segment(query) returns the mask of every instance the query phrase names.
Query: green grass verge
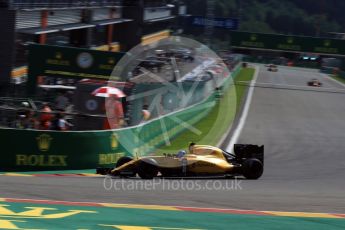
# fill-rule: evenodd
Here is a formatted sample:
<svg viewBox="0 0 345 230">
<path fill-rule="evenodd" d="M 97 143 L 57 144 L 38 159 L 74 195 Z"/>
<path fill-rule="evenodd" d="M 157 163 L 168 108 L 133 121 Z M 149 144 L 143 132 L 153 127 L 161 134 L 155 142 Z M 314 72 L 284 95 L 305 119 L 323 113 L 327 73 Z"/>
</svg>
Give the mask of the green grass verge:
<svg viewBox="0 0 345 230">
<path fill-rule="evenodd" d="M 333 76 L 335 75 L 331 76 L 332 78 L 336 80 L 345 84 L 345 78 L 343 78 L 339 76 Z"/>
<path fill-rule="evenodd" d="M 235 84 L 236 92 L 237 103 L 236 104 L 236 113 L 239 110 L 243 101 L 243 97 L 248 87 L 247 85 L 236 84 L 236 82 L 250 82 L 253 78 L 255 71 L 255 69 L 251 68 L 243 68 L 239 74 L 238 74 L 234 80 Z M 230 122 L 229 126 L 231 124 Z"/>
<path fill-rule="evenodd" d="M 165 152 L 169 152 L 169 150 L 186 149 L 189 141 L 195 142 L 199 144 L 203 144 L 216 145 L 228 128 L 232 123 L 235 117 L 236 113 L 240 108 L 243 101 L 243 98 L 248 87 L 247 85 L 239 85 L 235 82 L 242 81 L 252 81 L 255 69 L 251 68 L 242 68 L 234 79 L 235 85 L 230 86 L 216 105 L 206 117 L 194 125 L 193 127 L 202 132 L 199 135 L 189 130 L 184 131 L 172 140 L 170 146 L 165 146 L 161 147 L 157 152 L 159 154 Z M 236 104 L 234 103 L 235 93 L 236 92 Z M 234 87 L 236 91 L 234 92 Z"/>
</svg>

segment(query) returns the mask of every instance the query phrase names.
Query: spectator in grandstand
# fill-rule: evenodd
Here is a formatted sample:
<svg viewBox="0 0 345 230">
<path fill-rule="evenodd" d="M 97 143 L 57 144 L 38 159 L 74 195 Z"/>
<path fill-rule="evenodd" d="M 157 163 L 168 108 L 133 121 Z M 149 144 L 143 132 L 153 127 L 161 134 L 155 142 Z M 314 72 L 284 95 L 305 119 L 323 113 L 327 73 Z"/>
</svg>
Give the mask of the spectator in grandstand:
<svg viewBox="0 0 345 230">
<path fill-rule="evenodd" d="M 39 127 L 39 123 L 36 118 L 35 113 L 35 112 L 31 110 L 27 110 L 25 114 L 24 122 L 23 125 L 24 123 L 24 128 L 27 129 L 38 129 Z"/>
<path fill-rule="evenodd" d="M 116 96 L 110 96 L 110 97 L 106 99 L 105 106 L 106 115 L 107 115 L 104 120 L 103 129 L 114 129 L 122 127 L 124 124 L 124 115 L 122 103 L 120 102 Z"/>
<path fill-rule="evenodd" d="M 52 123 L 52 129 L 60 131 L 65 131 L 70 129 L 73 125 L 66 120 L 63 113 L 61 112 L 57 114 L 56 114 L 55 118 Z"/>
<path fill-rule="evenodd" d="M 23 129 L 34 129 L 38 127 L 37 122 L 34 116 L 34 112 L 28 109 L 29 110 L 18 110 L 16 116 L 16 118 L 14 122 L 14 128 Z"/>
<path fill-rule="evenodd" d="M 56 108 L 59 110 L 65 110 L 69 103 L 69 100 L 67 96 L 63 93 L 59 92 L 58 95 L 55 100 L 56 104 Z"/>
<path fill-rule="evenodd" d="M 73 119 L 73 115 L 72 114 L 74 109 L 74 105 L 70 103 L 71 104 L 68 104 L 64 112 L 65 112 L 65 118 L 68 122 L 69 121 Z"/>
<path fill-rule="evenodd" d="M 40 129 L 47 130 L 49 130 L 51 126 L 51 122 L 53 118 L 53 116 L 52 111 L 48 103 L 45 103 L 41 111 L 40 120 Z"/>
<path fill-rule="evenodd" d="M 20 113 L 19 112 L 16 116 L 16 118 L 14 122 L 14 128 L 20 129 L 24 129 L 24 121 L 25 115 L 24 115 Z"/>
<path fill-rule="evenodd" d="M 150 119 L 151 115 L 151 114 L 149 110 L 149 106 L 147 105 L 143 105 L 142 112 L 143 119 L 141 120 L 144 122 Z"/>
</svg>

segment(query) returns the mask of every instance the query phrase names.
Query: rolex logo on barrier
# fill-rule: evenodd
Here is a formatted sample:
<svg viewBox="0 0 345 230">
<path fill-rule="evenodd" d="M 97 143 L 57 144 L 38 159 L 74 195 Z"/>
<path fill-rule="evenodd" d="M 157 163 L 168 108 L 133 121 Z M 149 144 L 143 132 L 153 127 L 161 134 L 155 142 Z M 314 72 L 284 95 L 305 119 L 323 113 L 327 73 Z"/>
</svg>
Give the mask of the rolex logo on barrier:
<svg viewBox="0 0 345 230">
<path fill-rule="evenodd" d="M 325 40 L 324 42 L 324 46 L 327 47 L 329 47 L 331 45 L 331 41 L 329 40 Z"/>
<path fill-rule="evenodd" d="M 36 138 L 37 140 L 38 148 L 42 151 L 48 151 L 50 147 L 51 142 L 53 138 L 50 135 L 46 134 L 42 134 L 40 135 Z"/>
<path fill-rule="evenodd" d="M 252 41 L 256 41 L 257 39 L 257 35 L 256 34 L 252 34 L 250 37 L 251 42 Z"/>
<path fill-rule="evenodd" d="M 112 134 L 110 137 L 110 145 L 113 150 L 115 150 L 118 146 L 118 135 L 116 134 Z"/>
<path fill-rule="evenodd" d="M 62 57 L 62 53 L 60 52 L 56 52 L 55 58 L 57 59 L 61 59 Z"/>
<path fill-rule="evenodd" d="M 292 37 L 288 37 L 287 39 L 287 43 L 290 44 L 292 44 L 294 42 L 294 38 Z"/>
<path fill-rule="evenodd" d="M 113 58 L 109 58 L 108 60 L 108 64 L 115 64 L 115 59 Z"/>
</svg>

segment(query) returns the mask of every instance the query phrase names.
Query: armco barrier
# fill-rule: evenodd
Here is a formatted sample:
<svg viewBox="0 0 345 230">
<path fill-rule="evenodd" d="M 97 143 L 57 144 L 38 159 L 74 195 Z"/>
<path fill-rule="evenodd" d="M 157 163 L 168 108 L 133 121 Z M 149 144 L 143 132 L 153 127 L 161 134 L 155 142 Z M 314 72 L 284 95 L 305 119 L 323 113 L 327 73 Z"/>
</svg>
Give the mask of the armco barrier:
<svg viewBox="0 0 345 230">
<path fill-rule="evenodd" d="M 216 103 L 215 97 L 214 93 L 202 102 L 184 109 L 134 127 L 119 129 L 111 131 L 68 131 L 64 132 L 54 131 L 26 130 L 0 128 L 1 152 L 0 171 L 50 170 L 79 169 L 95 168 L 101 166 L 106 167 L 114 165 L 119 158 L 124 155 L 143 155 L 154 152 L 155 148 L 165 143 L 166 134 L 171 139 L 186 129 L 180 125 L 181 121 L 187 122 L 188 124 L 192 125 L 204 118 L 211 110 Z M 230 77 L 224 84 L 224 88 L 227 88 L 230 82 Z M 238 73 L 239 67 L 234 71 L 234 75 Z"/>
<path fill-rule="evenodd" d="M 156 147 L 164 143 L 165 139 L 163 130 L 171 138 L 184 130 L 184 127 L 179 124 L 181 120 L 190 124 L 194 124 L 207 115 L 215 103 L 212 96 L 209 99 L 197 105 L 150 122 L 135 127 L 120 129 L 112 131 L 72 131 L 68 132 L 48 131 L 27 130 L 9 129 L 0 128 L 1 148 L 1 153 L 0 170 L 38 170 L 61 169 L 78 169 L 93 168 L 99 166 L 110 166 L 114 164 L 120 156 L 132 154 L 145 155 Z M 164 127 L 160 124 L 164 123 Z"/>
</svg>

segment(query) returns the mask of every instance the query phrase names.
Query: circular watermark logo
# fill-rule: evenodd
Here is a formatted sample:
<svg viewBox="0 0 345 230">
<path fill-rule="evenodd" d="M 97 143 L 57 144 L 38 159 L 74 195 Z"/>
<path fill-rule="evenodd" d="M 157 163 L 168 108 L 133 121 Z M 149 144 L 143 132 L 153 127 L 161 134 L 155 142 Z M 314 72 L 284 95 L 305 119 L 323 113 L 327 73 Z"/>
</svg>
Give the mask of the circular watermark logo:
<svg viewBox="0 0 345 230">
<path fill-rule="evenodd" d="M 188 142 L 196 142 L 202 144 L 208 144 L 222 132 L 226 131 L 229 120 L 235 116 L 236 108 L 236 92 L 230 72 L 223 60 L 213 51 L 206 46 L 192 39 L 172 36 L 147 45 L 138 45 L 125 54 L 115 67 L 109 80 L 108 86 L 120 89 L 125 95 L 106 98 L 106 111 L 109 125 L 119 136 L 119 144 L 134 156 L 141 156 L 149 153 L 162 152 L 176 153 L 181 149 L 188 149 Z M 182 134 L 185 147 L 175 143 L 180 140 Z M 119 83 L 116 79 L 124 79 L 124 82 Z"/>
</svg>

